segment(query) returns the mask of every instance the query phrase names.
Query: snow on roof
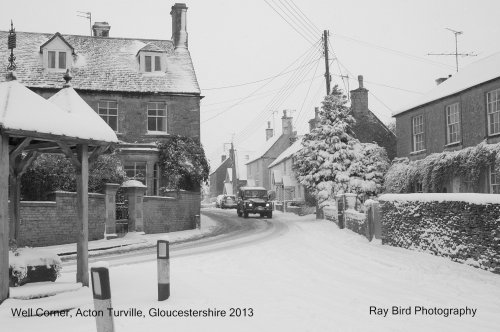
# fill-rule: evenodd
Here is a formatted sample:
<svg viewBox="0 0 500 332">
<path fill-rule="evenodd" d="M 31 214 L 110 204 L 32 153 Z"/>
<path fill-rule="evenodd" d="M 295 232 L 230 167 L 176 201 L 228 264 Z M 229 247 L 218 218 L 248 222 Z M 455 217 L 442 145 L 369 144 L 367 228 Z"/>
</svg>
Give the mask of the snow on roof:
<svg viewBox="0 0 500 332">
<path fill-rule="evenodd" d="M 500 195 L 487 194 L 473 193 L 415 193 L 411 194 L 384 194 L 377 198 L 381 201 L 408 201 L 431 202 L 457 201 L 461 201 L 480 205 L 485 204 L 500 204 Z"/>
<path fill-rule="evenodd" d="M 115 133 L 99 133 L 94 126 L 94 121 L 85 116 L 67 112 L 54 103 L 47 100 L 30 90 L 16 80 L 0 83 L 0 126 L 8 130 L 16 130 L 33 132 L 86 140 L 97 140 L 109 142 L 118 142 Z"/>
<path fill-rule="evenodd" d="M 256 152 L 253 158 L 249 159 L 246 163 L 247 165 L 259 159 L 267 153 L 272 147 L 283 135 L 277 136 L 279 135 L 275 135 L 267 140 L 263 146 Z"/>
<path fill-rule="evenodd" d="M 302 147 L 302 137 L 299 137 L 293 144 L 279 155 L 276 160 L 275 160 L 267 167 L 270 168 L 274 166 L 275 166 L 284 160 L 289 158 L 294 154 L 299 151 Z"/>
<path fill-rule="evenodd" d="M 84 101 L 72 87 L 66 87 L 48 99 L 50 101 L 77 118 L 78 118 L 78 124 L 85 129 L 87 136 L 94 140 L 110 142 L 118 142 L 118 139 L 115 133 L 103 119 Z"/>
<path fill-rule="evenodd" d="M 128 180 L 122 183 L 121 187 L 124 188 L 146 188 L 146 186 L 141 182 L 140 181 L 131 179 L 132 180 Z"/>
<path fill-rule="evenodd" d="M 477 61 L 465 67 L 448 79 L 417 99 L 412 103 L 392 113 L 394 116 L 428 103 L 454 94 L 488 81 L 500 77 L 500 51 Z"/>
</svg>

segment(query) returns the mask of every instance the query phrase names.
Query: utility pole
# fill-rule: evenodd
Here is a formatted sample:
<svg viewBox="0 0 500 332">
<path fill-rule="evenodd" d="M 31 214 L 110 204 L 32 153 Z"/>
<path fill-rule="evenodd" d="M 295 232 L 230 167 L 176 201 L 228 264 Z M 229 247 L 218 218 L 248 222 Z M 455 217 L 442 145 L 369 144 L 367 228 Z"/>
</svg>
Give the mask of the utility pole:
<svg viewBox="0 0 500 332">
<path fill-rule="evenodd" d="M 233 195 L 235 195 L 236 196 L 238 188 L 238 183 L 237 174 L 236 170 L 237 164 L 235 153 L 234 146 L 233 142 L 231 142 L 230 156 L 232 160 L 233 165 L 232 166 L 232 181 Z"/>
<path fill-rule="evenodd" d="M 328 96 L 330 93 L 330 84 L 331 78 L 329 70 L 329 61 L 328 42 L 328 31 L 324 29 L 323 38 L 324 46 L 325 66 L 325 70 L 326 90 Z"/>
<path fill-rule="evenodd" d="M 472 53 L 458 53 L 458 36 L 464 33 L 461 31 L 454 30 L 450 28 L 445 28 L 453 33 L 455 37 L 455 53 L 428 53 L 428 55 L 437 55 L 441 56 L 446 55 L 446 56 L 453 55 L 455 56 L 456 62 L 456 69 L 457 73 L 459 71 L 458 56 L 477 56 L 476 54 Z"/>
</svg>

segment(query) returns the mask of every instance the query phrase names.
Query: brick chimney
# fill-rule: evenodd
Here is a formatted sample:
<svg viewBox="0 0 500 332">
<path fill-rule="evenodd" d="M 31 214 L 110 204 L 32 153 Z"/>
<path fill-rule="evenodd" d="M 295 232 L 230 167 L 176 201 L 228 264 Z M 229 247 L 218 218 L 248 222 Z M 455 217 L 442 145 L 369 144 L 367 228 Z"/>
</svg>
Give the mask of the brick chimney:
<svg viewBox="0 0 500 332">
<path fill-rule="evenodd" d="M 187 24 L 186 13 L 188 8 L 185 3 L 177 3 L 171 7 L 171 11 L 170 13 L 172 17 L 172 36 L 171 38 L 173 42 L 175 49 L 179 48 L 183 48 L 188 49 L 188 41 Z"/>
<path fill-rule="evenodd" d="M 293 118 L 289 116 L 287 116 L 287 110 L 283 110 L 282 125 L 282 134 L 285 135 L 293 134 L 293 127 L 292 120 Z"/>
<path fill-rule="evenodd" d="M 271 128 L 271 123 L 272 122 L 268 121 L 268 128 L 265 129 L 266 135 L 266 141 L 270 139 L 272 136 L 273 138 L 274 132 L 273 128 Z"/>
<path fill-rule="evenodd" d="M 352 114 L 356 119 L 356 115 L 360 115 L 364 113 L 368 113 L 368 91 L 363 85 L 363 76 L 359 74 L 358 78 L 359 88 L 354 90 L 350 90 L 351 96 L 351 110 Z"/>
<path fill-rule="evenodd" d="M 109 26 L 108 22 L 95 22 L 92 27 L 93 35 L 95 37 L 109 37 L 110 25 Z"/>
<path fill-rule="evenodd" d="M 312 131 L 316 126 L 319 121 L 319 107 L 315 107 L 315 115 L 313 119 L 311 119 L 308 121 L 309 125 L 309 132 L 313 132 Z"/>
</svg>

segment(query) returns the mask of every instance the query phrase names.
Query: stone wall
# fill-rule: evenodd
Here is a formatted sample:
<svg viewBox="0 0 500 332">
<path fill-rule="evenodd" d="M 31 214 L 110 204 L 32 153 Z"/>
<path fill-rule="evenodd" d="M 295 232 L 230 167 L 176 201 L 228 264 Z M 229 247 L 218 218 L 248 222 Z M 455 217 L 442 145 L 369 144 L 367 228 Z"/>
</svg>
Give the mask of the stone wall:
<svg viewBox="0 0 500 332">
<path fill-rule="evenodd" d="M 381 219 L 384 244 L 431 253 L 435 255 L 447 257 L 454 261 L 460 262 L 500 274 L 500 199 L 497 195 L 479 194 L 419 194 L 389 194 L 380 196 L 381 208 Z M 434 201 L 430 195 L 439 195 Z"/>
<path fill-rule="evenodd" d="M 38 202 L 21 201 L 20 208 L 20 224 L 18 246 L 46 246 L 71 243 L 76 243 L 77 231 L 76 226 L 77 216 L 76 205 L 76 193 L 57 191 L 49 194 L 50 201 Z M 105 224 L 105 195 L 101 194 L 89 193 L 89 240 L 95 240 L 104 238 Z"/>
<path fill-rule="evenodd" d="M 199 215 L 201 200 L 200 192 L 194 192 L 180 191 L 179 193 L 175 192 L 170 192 L 166 194 L 169 197 L 151 196 L 144 196 L 143 200 L 144 226 L 145 233 L 158 233 L 171 232 L 192 229 L 196 228 L 195 220 L 195 216 Z"/>
</svg>

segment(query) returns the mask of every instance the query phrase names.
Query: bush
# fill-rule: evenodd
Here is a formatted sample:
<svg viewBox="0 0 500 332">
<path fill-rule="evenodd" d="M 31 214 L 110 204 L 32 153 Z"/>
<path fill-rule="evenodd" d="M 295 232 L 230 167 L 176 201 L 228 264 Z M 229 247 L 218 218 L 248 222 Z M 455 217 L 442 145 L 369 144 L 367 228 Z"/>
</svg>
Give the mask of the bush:
<svg viewBox="0 0 500 332">
<path fill-rule="evenodd" d="M 76 191 L 76 181 L 75 170 L 70 160 L 61 154 L 46 153 L 39 156 L 21 177 L 21 196 L 23 200 L 28 200 L 32 201 L 45 200 L 48 192 L 59 190 L 72 192 Z M 121 183 L 127 178 L 120 160 L 115 154 L 108 154 L 106 155 L 100 155 L 95 162 L 90 165 L 89 172 L 89 192 L 102 192 L 105 183 Z"/>
<path fill-rule="evenodd" d="M 61 266 L 61 261 L 57 255 L 42 251 L 37 249 L 27 248 L 20 248 L 9 252 L 9 286 L 14 287 L 33 282 L 50 281 L 55 281 L 60 276 Z"/>
</svg>

